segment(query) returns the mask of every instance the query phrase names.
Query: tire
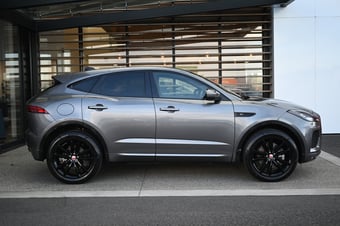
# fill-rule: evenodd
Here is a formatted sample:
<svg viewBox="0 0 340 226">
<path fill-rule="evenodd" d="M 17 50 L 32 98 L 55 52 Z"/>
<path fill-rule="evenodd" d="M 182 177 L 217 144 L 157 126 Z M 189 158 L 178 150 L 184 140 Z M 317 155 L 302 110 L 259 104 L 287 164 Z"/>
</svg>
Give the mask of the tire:
<svg viewBox="0 0 340 226">
<path fill-rule="evenodd" d="M 245 145 L 244 153 L 243 157 L 243 161 L 250 174 L 256 178 L 262 181 L 271 182 L 275 182 L 280 181 L 288 177 L 293 172 L 296 167 L 298 160 L 298 151 L 297 147 L 295 143 L 291 137 L 285 133 L 279 130 L 271 129 L 267 129 L 259 131 L 250 137 Z"/>
<path fill-rule="evenodd" d="M 103 161 L 103 156 L 97 143 L 96 140 L 86 133 L 79 131 L 68 131 L 57 136 L 50 144 L 47 155 L 47 163 L 49 170 L 54 177 L 64 183 L 71 184 L 78 184 L 86 182 L 100 171 Z"/>
</svg>

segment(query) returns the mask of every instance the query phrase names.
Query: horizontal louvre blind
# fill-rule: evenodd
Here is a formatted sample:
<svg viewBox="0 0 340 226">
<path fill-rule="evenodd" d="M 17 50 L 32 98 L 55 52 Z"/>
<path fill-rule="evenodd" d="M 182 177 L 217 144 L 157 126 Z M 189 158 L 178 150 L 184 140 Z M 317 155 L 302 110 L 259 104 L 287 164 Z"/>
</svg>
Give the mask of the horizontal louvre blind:
<svg viewBox="0 0 340 226">
<path fill-rule="evenodd" d="M 87 27 L 40 33 L 40 56 L 42 88 L 47 87 L 52 75 L 65 72 L 74 72 L 85 69 L 86 67 L 103 68 L 139 66 L 160 66 L 182 68 L 199 74 L 236 91 L 242 91 L 249 95 L 270 97 L 272 92 L 272 77 L 271 8 L 259 8 L 214 12 L 203 14 L 179 16 L 172 18 L 163 18 L 120 24 L 110 24 L 94 27 Z"/>
</svg>

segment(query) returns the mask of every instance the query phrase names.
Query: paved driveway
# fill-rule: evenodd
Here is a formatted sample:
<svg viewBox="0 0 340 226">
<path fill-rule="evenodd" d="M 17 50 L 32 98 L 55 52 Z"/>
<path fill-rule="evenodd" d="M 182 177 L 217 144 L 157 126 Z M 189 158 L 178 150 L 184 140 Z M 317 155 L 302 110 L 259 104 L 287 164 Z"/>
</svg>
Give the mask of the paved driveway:
<svg viewBox="0 0 340 226">
<path fill-rule="evenodd" d="M 340 159 L 334 156 L 323 152 L 319 158 L 311 162 L 298 165 L 294 173 L 287 179 L 281 182 L 275 183 L 260 182 L 252 178 L 241 164 L 237 165 L 217 163 L 194 163 L 138 164 L 107 164 L 99 175 L 88 182 L 80 185 L 66 185 L 59 182 L 50 175 L 45 162 L 34 161 L 25 146 L 0 155 L 0 197 L 81 197 L 111 197 L 128 196 L 132 197 L 145 196 L 199 196 L 268 195 L 309 195 L 340 194 Z"/>
<path fill-rule="evenodd" d="M 340 135 L 338 134 L 327 134 L 322 136 L 322 148 L 327 151 L 327 152 L 340 158 Z"/>
</svg>

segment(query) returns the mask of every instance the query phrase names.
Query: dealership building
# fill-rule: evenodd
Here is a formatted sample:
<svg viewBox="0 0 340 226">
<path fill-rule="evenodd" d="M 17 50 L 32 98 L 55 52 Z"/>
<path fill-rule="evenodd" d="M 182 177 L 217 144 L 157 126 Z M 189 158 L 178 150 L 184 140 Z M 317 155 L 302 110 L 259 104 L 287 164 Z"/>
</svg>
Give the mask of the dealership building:
<svg viewBox="0 0 340 226">
<path fill-rule="evenodd" d="M 340 86 L 340 61 L 337 57 L 340 52 L 340 2 L 335 0 L 168 0 L 25 0 L 10 0 L 0 6 L 0 151 L 23 144 L 26 124 L 25 115 L 25 102 L 31 97 L 52 84 L 52 76 L 62 73 L 83 71 L 90 67 L 97 69 L 118 67 L 149 66 L 175 67 L 191 71 L 233 90 L 243 92 L 250 96 L 271 97 L 290 101 L 310 108 L 321 114 L 324 134 L 340 133 L 340 118 L 337 111 L 340 94 L 337 90 Z"/>
</svg>

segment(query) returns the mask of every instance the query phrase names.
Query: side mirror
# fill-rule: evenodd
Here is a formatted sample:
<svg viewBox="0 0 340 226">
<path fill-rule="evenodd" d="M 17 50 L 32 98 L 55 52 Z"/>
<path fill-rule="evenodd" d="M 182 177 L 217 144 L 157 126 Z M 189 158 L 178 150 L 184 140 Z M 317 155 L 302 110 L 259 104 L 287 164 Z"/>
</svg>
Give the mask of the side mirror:
<svg viewBox="0 0 340 226">
<path fill-rule="evenodd" d="M 204 97 L 205 100 L 214 101 L 216 102 L 214 103 L 216 103 L 220 102 L 222 98 L 221 97 L 220 93 L 218 91 L 211 89 L 207 89 Z"/>
</svg>

